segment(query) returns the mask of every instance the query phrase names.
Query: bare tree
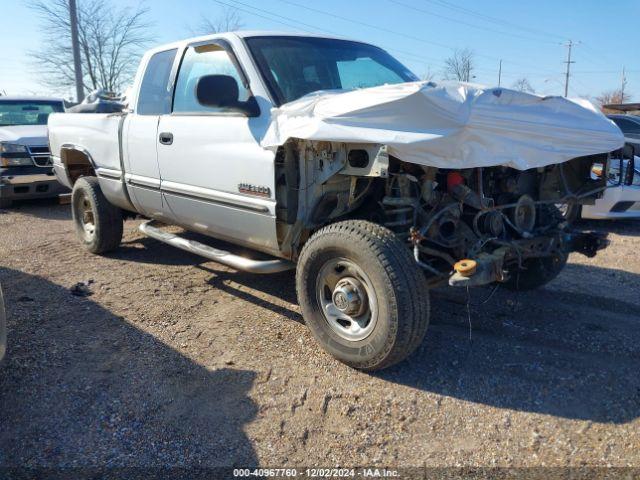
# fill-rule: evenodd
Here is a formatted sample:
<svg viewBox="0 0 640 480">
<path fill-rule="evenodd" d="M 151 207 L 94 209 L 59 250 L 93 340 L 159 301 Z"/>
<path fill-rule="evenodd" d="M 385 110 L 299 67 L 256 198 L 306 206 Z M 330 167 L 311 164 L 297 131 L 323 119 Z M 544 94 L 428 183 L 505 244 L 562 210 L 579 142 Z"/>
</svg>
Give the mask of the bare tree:
<svg viewBox="0 0 640 480">
<path fill-rule="evenodd" d="M 527 78 L 523 77 L 514 82 L 512 86 L 512 88 L 521 92 L 534 93 L 536 93 L 534 89 L 531 85 Z"/>
<path fill-rule="evenodd" d="M 600 95 L 595 98 L 596 101 L 600 106 L 604 113 L 615 113 L 615 111 L 608 109 L 604 108 L 604 105 L 611 104 L 620 104 L 631 99 L 629 95 L 621 89 L 612 90 L 604 92 Z"/>
<path fill-rule="evenodd" d="M 473 72 L 475 68 L 475 63 L 474 54 L 470 49 L 464 48 L 466 49 L 456 49 L 453 55 L 445 60 L 445 64 L 444 75 L 446 79 L 468 82 L 474 77 Z"/>
<path fill-rule="evenodd" d="M 425 81 L 429 82 L 433 81 L 435 77 L 435 73 L 430 69 L 432 68 L 428 68 L 426 72 L 421 75 L 420 78 L 423 81 Z"/>
<path fill-rule="evenodd" d="M 203 17 L 201 21 L 196 28 L 191 29 L 194 34 L 203 35 L 239 30 L 244 27 L 244 24 L 241 15 L 237 9 L 229 7 L 224 9 L 222 14 L 214 19 Z"/>
<path fill-rule="evenodd" d="M 150 41 L 149 26 L 146 20 L 148 10 L 143 7 L 133 10 L 124 8 L 118 9 L 108 0 L 84 0 L 78 2 L 78 28 L 83 74 L 83 82 L 86 90 L 104 89 L 113 92 L 120 92 L 132 79 L 142 52 Z M 40 73 L 41 83 L 56 91 L 67 91 L 75 85 L 71 41 L 68 0 L 36 0 L 30 5 L 40 18 L 43 35 L 42 48 L 29 52 L 35 69 Z"/>
</svg>

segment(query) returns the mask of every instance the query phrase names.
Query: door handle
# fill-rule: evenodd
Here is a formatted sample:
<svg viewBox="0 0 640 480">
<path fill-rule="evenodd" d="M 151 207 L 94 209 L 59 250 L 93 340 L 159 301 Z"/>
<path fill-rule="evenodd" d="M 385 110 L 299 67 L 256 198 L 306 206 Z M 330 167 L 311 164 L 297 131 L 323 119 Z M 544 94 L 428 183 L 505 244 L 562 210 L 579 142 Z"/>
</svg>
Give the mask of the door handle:
<svg viewBox="0 0 640 480">
<path fill-rule="evenodd" d="M 169 132 L 163 132 L 159 134 L 159 142 L 162 144 L 167 145 L 171 145 L 173 142 L 173 134 Z"/>
</svg>

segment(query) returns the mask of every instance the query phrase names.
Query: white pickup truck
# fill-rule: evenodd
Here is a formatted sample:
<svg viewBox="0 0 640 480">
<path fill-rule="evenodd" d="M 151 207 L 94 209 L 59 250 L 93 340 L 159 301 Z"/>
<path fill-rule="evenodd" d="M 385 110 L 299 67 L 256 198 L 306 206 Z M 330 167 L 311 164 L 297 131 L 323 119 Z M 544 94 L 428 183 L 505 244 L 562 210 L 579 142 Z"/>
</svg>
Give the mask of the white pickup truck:
<svg viewBox="0 0 640 480">
<path fill-rule="evenodd" d="M 125 218 L 134 213 L 149 219 L 139 227 L 146 235 L 238 269 L 263 274 L 296 268 L 297 294 L 305 321 L 320 345 L 336 358 L 358 369 L 375 370 L 401 361 L 422 342 L 429 320 L 429 290 L 433 285 L 472 286 L 500 282 L 514 290 L 537 288 L 553 279 L 565 265 L 569 253 L 575 251 L 591 256 L 608 243 L 603 235 L 572 230 L 554 205 L 566 203 L 591 204 L 605 190 L 609 155 L 625 143 L 619 129 L 587 103 L 579 104 L 560 97 L 541 97 L 505 89 L 457 83 L 423 83 L 383 49 L 364 43 L 332 38 L 259 32 L 235 32 L 191 39 L 151 50 L 144 56 L 135 79 L 128 110 L 109 114 L 52 114 L 48 123 L 55 172 L 61 182 L 73 189 L 71 209 L 80 241 L 89 251 L 100 254 L 119 247 Z M 240 256 L 163 230 L 162 225 L 175 225 L 261 252 L 257 257 Z"/>
<path fill-rule="evenodd" d="M 47 118 L 53 112 L 64 112 L 65 108 L 64 102 L 62 98 L 0 96 L 0 208 L 9 208 L 14 201 L 35 198 L 52 198 L 69 191 L 56 180 L 53 174 L 47 136 Z"/>
</svg>

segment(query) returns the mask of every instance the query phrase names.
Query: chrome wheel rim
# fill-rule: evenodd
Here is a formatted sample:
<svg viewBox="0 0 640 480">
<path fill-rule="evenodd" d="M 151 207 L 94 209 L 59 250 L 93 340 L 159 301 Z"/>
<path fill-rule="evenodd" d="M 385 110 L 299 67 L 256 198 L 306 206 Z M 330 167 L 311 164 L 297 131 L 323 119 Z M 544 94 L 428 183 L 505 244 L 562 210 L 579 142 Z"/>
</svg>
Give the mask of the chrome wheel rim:
<svg viewBox="0 0 640 480">
<path fill-rule="evenodd" d="M 82 229 L 84 239 L 89 242 L 92 240 L 95 234 L 95 220 L 93 210 L 91 204 L 86 196 L 82 196 L 79 207 L 79 215 L 80 225 Z"/>
<path fill-rule="evenodd" d="M 319 271 L 316 284 L 316 290 L 317 300 L 326 321 L 332 331 L 342 338 L 349 341 L 357 341 L 362 340 L 371 334 L 377 322 L 378 314 L 375 292 L 369 278 L 360 267 L 353 262 L 343 258 L 337 258 L 326 262 Z"/>
</svg>

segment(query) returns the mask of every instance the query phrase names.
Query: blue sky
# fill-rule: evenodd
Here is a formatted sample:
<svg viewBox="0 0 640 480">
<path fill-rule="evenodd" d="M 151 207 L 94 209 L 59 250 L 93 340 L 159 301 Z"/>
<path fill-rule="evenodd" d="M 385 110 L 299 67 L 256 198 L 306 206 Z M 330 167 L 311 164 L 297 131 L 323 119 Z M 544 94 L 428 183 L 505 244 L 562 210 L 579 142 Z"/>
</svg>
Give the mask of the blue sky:
<svg viewBox="0 0 640 480">
<path fill-rule="evenodd" d="M 503 60 L 502 86 L 511 86 L 516 79 L 526 77 L 539 94 L 563 94 L 566 49 L 562 44 L 569 39 L 580 43 L 574 47 L 570 96 L 592 96 L 620 87 L 622 65 L 627 69 L 627 89 L 635 100 L 640 100 L 640 60 L 634 28 L 640 15 L 640 0 L 583 0 L 563 1 L 541 0 L 531 1 L 509 0 L 323 0 L 146 0 L 155 45 L 191 36 L 193 28 L 203 15 L 213 19 L 221 15 L 227 4 L 236 6 L 246 29 L 263 29 L 336 34 L 377 44 L 388 50 L 418 75 L 431 72 L 436 79 L 441 78 L 442 64 L 455 48 L 470 48 L 475 52 L 477 68 L 475 82 L 497 85 L 499 59 Z M 37 49 L 41 39 L 37 20 L 24 0 L 0 0 L 0 89 L 8 94 L 51 93 L 41 85 L 26 57 L 27 51 Z M 135 8 L 138 2 L 127 0 L 111 0 L 115 5 Z"/>
</svg>

